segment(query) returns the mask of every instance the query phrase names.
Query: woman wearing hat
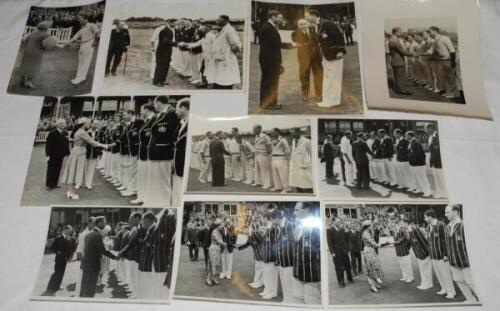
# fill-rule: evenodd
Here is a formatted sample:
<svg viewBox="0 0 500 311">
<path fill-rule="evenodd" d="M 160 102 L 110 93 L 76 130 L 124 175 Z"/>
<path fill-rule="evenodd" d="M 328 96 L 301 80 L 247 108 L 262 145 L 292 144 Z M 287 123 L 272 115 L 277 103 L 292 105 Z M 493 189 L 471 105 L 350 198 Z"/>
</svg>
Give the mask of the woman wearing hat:
<svg viewBox="0 0 500 311">
<path fill-rule="evenodd" d="M 215 280 L 215 276 L 220 274 L 222 270 L 222 261 L 221 256 L 222 248 L 226 246 L 226 244 L 223 240 L 221 235 L 221 231 L 224 227 L 225 224 L 221 218 L 217 218 L 214 223 L 215 228 L 213 230 L 211 236 L 211 244 L 209 248 L 209 269 L 207 272 L 206 285 L 210 286 L 220 284 Z"/>
<path fill-rule="evenodd" d="M 72 135 L 73 137 L 73 148 L 72 148 L 62 176 L 62 182 L 68 184 L 68 190 L 66 193 L 67 198 L 76 200 L 80 198 L 76 193 L 75 184 L 83 184 L 84 180 L 84 176 L 86 156 L 86 147 L 88 144 L 94 147 L 98 147 L 108 149 L 109 145 L 102 144 L 92 139 L 87 132 L 91 125 L 91 120 L 83 117 L 78 119 L 76 127 L 73 131 Z"/>
<path fill-rule="evenodd" d="M 373 228 L 371 220 L 364 220 L 362 228 L 362 242 L 364 246 L 362 251 L 365 263 L 366 270 L 369 284 L 372 292 L 376 293 L 380 288 L 379 284 L 383 283 L 383 273 L 380 261 L 377 254 L 376 249 L 380 246 L 375 241 L 373 237 Z"/>
</svg>

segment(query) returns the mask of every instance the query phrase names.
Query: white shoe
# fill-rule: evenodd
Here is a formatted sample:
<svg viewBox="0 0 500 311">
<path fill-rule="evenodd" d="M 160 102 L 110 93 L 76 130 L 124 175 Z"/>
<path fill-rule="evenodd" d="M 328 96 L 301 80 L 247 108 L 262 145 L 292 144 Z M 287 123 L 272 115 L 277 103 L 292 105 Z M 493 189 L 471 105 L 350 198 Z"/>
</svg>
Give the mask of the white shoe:
<svg viewBox="0 0 500 311">
<path fill-rule="evenodd" d="M 86 189 L 91 190 L 94 188 L 91 186 L 86 186 Z"/>
<path fill-rule="evenodd" d="M 226 275 L 226 279 L 230 280 L 231 279 L 231 275 Z"/>
<path fill-rule="evenodd" d="M 447 292 L 443 289 L 435 293 L 438 295 L 445 295 L 446 293 Z"/>
<path fill-rule="evenodd" d="M 430 198 L 431 197 L 431 193 L 427 193 L 426 195 L 425 193 L 421 196 L 424 198 Z"/>
<path fill-rule="evenodd" d="M 403 282 L 407 283 L 410 283 L 414 281 L 413 277 L 412 279 L 408 279 Z"/>
<path fill-rule="evenodd" d="M 289 192 L 285 189 L 280 192 L 283 194 L 285 194 Z"/>
<path fill-rule="evenodd" d="M 200 183 L 204 183 L 202 184 L 206 183 L 206 182 L 200 179 L 198 180 Z"/>
<path fill-rule="evenodd" d="M 75 79 L 71 80 L 71 83 L 75 85 L 77 85 L 85 81 L 86 80 L 82 80 Z"/>
<path fill-rule="evenodd" d="M 278 296 L 263 295 L 262 294 L 262 298 L 268 300 L 270 300 L 277 297 Z"/>
<path fill-rule="evenodd" d="M 224 279 L 225 277 L 226 276 L 221 273 L 219 277 L 220 279 Z"/>
<path fill-rule="evenodd" d="M 447 299 L 454 299 L 456 295 L 456 294 L 451 295 L 453 294 L 448 294 L 444 297 Z"/>
<path fill-rule="evenodd" d="M 143 202 L 141 199 L 137 198 L 138 199 L 135 199 L 129 202 L 132 204 L 142 204 Z"/>
<path fill-rule="evenodd" d="M 122 185 L 118 187 L 117 188 L 116 190 L 120 191 L 124 191 L 128 188 L 126 186 Z"/>
<path fill-rule="evenodd" d="M 261 296 L 264 296 L 266 294 L 263 292 L 257 293 Z"/>
<path fill-rule="evenodd" d="M 133 191 L 124 191 L 120 193 L 122 194 L 121 195 L 124 197 L 128 197 L 133 196 L 137 194 L 137 192 Z"/>
<path fill-rule="evenodd" d="M 77 200 L 79 199 L 79 195 L 75 194 L 71 194 L 68 190 L 66 193 L 67 200 L 68 199 L 73 200 Z"/>
<path fill-rule="evenodd" d="M 262 189 L 269 189 L 272 187 L 268 186 L 263 186 Z"/>
<path fill-rule="evenodd" d="M 76 184 L 75 189 L 77 189 L 77 190 L 81 188 L 81 185 L 80 184 Z"/>
<path fill-rule="evenodd" d="M 433 287 L 434 286 L 425 287 L 421 285 L 416 287 L 420 290 L 427 290 Z"/>
</svg>

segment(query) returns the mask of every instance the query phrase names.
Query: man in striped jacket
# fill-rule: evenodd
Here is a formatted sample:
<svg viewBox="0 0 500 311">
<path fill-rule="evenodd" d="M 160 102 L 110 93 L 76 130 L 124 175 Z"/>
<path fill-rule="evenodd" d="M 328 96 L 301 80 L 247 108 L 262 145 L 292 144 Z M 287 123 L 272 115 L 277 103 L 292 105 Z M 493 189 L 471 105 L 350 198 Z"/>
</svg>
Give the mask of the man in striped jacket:
<svg viewBox="0 0 500 311">
<path fill-rule="evenodd" d="M 446 299 L 453 299 L 456 294 L 454 287 L 446 246 L 445 235 L 445 224 L 438 220 L 434 210 L 431 209 L 424 212 L 424 218 L 428 225 L 428 236 L 430 256 L 433 268 L 441 288 L 442 289 L 436 293 L 439 295 L 446 295 Z"/>
<path fill-rule="evenodd" d="M 248 231 L 248 238 L 247 243 L 238 247 L 238 250 L 242 250 L 251 245 L 253 251 L 255 263 L 254 272 L 254 278 L 253 282 L 247 284 L 253 288 L 259 288 L 264 285 L 263 280 L 263 267 L 264 263 L 263 258 L 263 246 L 265 229 L 262 225 L 260 221 L 259 216 L 254 216 L 251 220 L 250 227 Z"/>
<path fill-rule="evenodd" d="M 460 215 L 461 209 L 461 205 L 448 205 L 444 213 L 450 222 L 445 229 L 446 244 L 453 280 L 455 281 L 468 302 L 476 302 L 477 298 L 475 294 L 473 282 L 471 274 L 469 261 L 466 246 L 464 232 L 464 226 Z"/>
<path fill-rule="evenodd" d="M 428 241 L 423 230 L 413 223 L 410 227 L 410 233 L 409 231 L 411 249 L 412 249 L 418 263 L 421 280 L 420 285 L 416 287 L 421 290 L 425 290 L 429 289 L 433 287 L 433 282 L 432 265 L 431 260 L 429 256 L 429 246 Z"/>
<path fill-rule="evenodd" d="M 142 217 L 142 223 L 146 233 L 139 242 L 140 246 L 140 251 L 138 268 L 139 272 L 137 295 L 138 298 L 145 299 L 158 299 L 154 295 L 155 292 L 154 283 L 150 281 L 152 280 L 152 266 L 153 244 L 154 233 L 156 218 L 152 212 L 146 212 Z"/>
<path fill-rule="evenodd" d="M 283 303 L 293 303 L 293 287 L 295 280 L 293 276 L 293 266 L 294 262 L 293 257 L 293 249 L 295 226 L 294 224 L 287 216 L 283 215 L 280 224 L 277 245 L 277 259 L 276 261 L 278 266 L 279 278 L 281 280 L 281 284 L 283 295 Z"/>
<path fill-rule="evenodd" d="M 399 263 L 402 274 L 401 282 L 410 283 L 414 281 L 413 269 L 412 268 L 410 253 L 410 236 L 408 230 L 408 219 L 402 218 L 397 226 L 396 231 L 392 232 L 394 239 L 394 244 L 396 253 Z"/>
<path fill-rule="evenodd" d="M 280 213 L 277 210 L 273 211 L 269 217 L 263 243 L 263 274 L 264 290 L 260 295 L 265 299 L 272 299 L 276 297 L 278 292 L 278 270 L 275 264 L 277 257 L 277 245 L 279 230 Z"/>
</svg>

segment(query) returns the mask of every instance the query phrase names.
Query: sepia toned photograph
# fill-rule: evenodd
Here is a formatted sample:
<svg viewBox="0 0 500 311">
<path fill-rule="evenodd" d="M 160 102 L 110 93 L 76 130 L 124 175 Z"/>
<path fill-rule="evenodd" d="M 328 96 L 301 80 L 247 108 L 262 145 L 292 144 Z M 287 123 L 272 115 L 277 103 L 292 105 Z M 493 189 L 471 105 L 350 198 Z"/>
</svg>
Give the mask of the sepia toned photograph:
<svg viewBox="0 0 500 311">
<path fill-rule="evenodd" d="M 243 117 L 223 119 L 196 119 L 190 132 L 191 138 L 189 172 L 186 189 L 187 193 L 263 194 L 272 195 L 286 194 L 291 195 L 313 195 L 315 185 L 313 176 L 311 136 L 311 121 L 307 118 L 298 118 Z"/>
<path fill-rule="evenodd" d="M 131 90 L 204 90 L 208 89 L 239 90 L 243 89 L 245 26 L 246 4 L 240 1 L 225 1 L 198 4 L 192 3 L 136 5 L 117 5 L 108 7 L 111 25 L 111 30 L 106 35 L 108 40 L 105 70 L 101 88 L 106 91 L 120 91 L 124 88 Z"/>
<path fill-rule="evenodd" d="M 323 196 L 338 199 L 381 199 L 404 200 L 445 200 L 447 196 L 445 185 L 437 121 L 399 120 L 369 119 L 318 119 L 318 161 L 319 193 Z"/>
<path fill-rule="evenodd" d="M 393 19 L 385 21 L 385 37 L 387 73 L 390 97 L 405 99 L 425 100 L 450 103 L 465 104 L 465 99 L 461 80 L 460 63 L 458 44 L 457 22 L 456 18 L 422 18 L 418 19 Z"/>
<path fill-rule="evenodd" d="M 68 7 L 42 7 L 34 6 L 30 8 L 26 24 L 8 88 L 8 92 L 22 95 L 63 96 L 79 95 L 91 93 L 96 59 L 105 7 L 105 0 L 88 5 Z"/>
<path fill-rule="evenodd" d="M 253 39 L 251 44 L 250 69 L 249 114 L 324 114 L 361 115 L 363 111 L 363 101 L 359 51 L 360 35 L 355 2 L 335 1 L 319 4 L 294 4 L 253 1 L 251 15 L 252 21 Z"/>
<path fill-rule="evenodd" d="M 328 265 L 329 289 L 329 305 L 356 306 L 415 306 L 480 305 L 473 279 L 466 243 L 464 212 L 461 204 L 440 205 L 430 204 L 343 204 L 325 203 L 325 232 L 329 255 Z"/>
<path fill-rule="evenodd" d="M 98 302 L 125 301 L 131 303 L 151 302 L 158 303 L 169 303 L 173 292 L 172 288 L 175 272 L 173 265 L 178 212 L 176 208 L 153 209 L 149 208 L 90 207 L 52 207 L 41 265 L 34 287 L 31 300 L 93 301 Z"/>
<path fill-rule="evenodd" d="M 86 204 L 92 205 L 147 206 L 158 207 L 179 206 L 181 201 L 185 155 L 190 105 L 190 96 L 120 96 L 80 97 L 45 97 L 21 201 L 21 206 L 75 205 Z"/>
<path fill-rule="evenodd" d="M 320 248 L 321 226 L 319 202 L 208 202 L 185 202 L 182 224 L 182 239 L 178 270 L 175 297 L 183 299 L 215 300 L 219 301 L 301 306 L 306 305 L 321 306 L 321 263 Z"/>
</svg>

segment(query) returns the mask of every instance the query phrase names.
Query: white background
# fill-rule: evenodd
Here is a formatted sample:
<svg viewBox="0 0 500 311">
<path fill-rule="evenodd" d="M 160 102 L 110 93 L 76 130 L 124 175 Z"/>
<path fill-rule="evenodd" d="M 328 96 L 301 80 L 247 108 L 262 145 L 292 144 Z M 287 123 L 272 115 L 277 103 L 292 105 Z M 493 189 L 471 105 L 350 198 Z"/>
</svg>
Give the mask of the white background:
<svg viewBox="0 0 500 311">
<path fill-rule="evenodd" d="M 32 302 L 28 300 L 37 274 L 45 240 L 50 208 L 20 208 L 19 203 L 32 147 L 33 139 L 42 102 L 41 98 L 10 95 L 5 93 L 30 5 L 63 6 L 71 1 L 26 1 L 2 0 L 0 4 L 0 224 L 1 231 L 0 238 L 0 310 L 90 310 L 96 311 L 113 309 L 126 311 L 159 310 L 236 310 L 273 310 L 278 307 L 185 301 L 175 301 L 170 305 L 102 304 L 47 302 Z M 439 119 L 442 153 L 450 201 L 464 203 L 467 242 L 476 287 L 483 303 L 483 307 L 468 307 L 467 310 L 500 310 L 500 281 L 500 206 L 498 198 L 500 191 L 500 102 L 500 41 L 497 36 L 500 25 L 500 0 L 482 0 L 481 5 L 481 48 L 484 65 L 485 86 L 489 103 L 495 122 L 447 117 L 368 111 L 366 117 L 422 119 Z M 192 109 L 195 114 L 220 116 L 225 115 L 243 115 L 246 111 L 246 95 L 241 93 L 230 95 L 211 95 L 196 93 L 192 98 Z M 91 2 L 87 1 L 72 1 L 72 5 Z M 444 310 L 462 310 L 458 306 Z M 120 2 L 118 0 L 109 0 L 108 4 Z"/>
</svg>

